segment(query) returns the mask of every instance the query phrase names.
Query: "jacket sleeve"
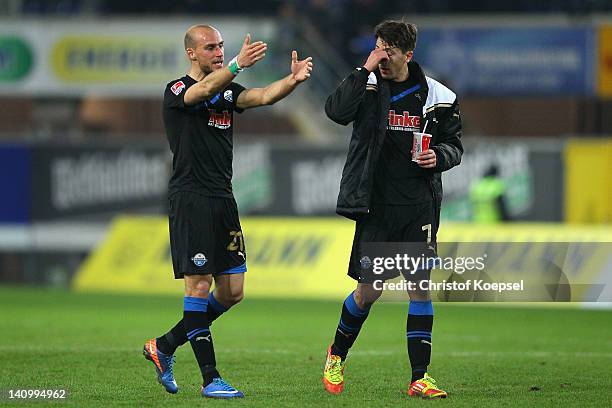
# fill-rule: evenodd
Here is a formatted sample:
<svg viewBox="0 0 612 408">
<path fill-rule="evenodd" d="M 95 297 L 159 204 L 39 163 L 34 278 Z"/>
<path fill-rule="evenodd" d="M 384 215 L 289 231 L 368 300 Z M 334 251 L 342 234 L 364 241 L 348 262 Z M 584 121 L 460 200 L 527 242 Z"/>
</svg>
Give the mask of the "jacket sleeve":
<svg viewBox="0 0 612 408">
<path fill-rule="evenodd" d="M 446 171 L 460 164 L 463 151 L 463 146 L 461 141 L 462 131 L 462 126 L 458 102 L 456 100 L 450 107 L 445 109 L 439 117 L 438 136 L 436 145 L 431 147 L 436 153 L 437 159 L 436 172 L 441 172 Z"/>
<path fill-rule="evenodd" d="M 342 125 L 347 125 L 354 120 L 359 108 L 360 103 L 365 93 L 369 74 L 369 71 L 362 67 L 356 69 L 345 78 L 331 95 L 327 98 L 325 106 L 325 111 L 328 117 L 333 121 Z"/>
</svg>

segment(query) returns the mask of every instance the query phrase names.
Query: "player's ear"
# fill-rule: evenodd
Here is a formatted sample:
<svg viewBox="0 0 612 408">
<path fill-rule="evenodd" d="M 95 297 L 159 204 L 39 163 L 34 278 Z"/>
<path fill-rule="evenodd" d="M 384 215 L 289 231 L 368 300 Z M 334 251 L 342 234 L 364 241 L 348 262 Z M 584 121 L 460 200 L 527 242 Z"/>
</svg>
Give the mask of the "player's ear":
<svg viewBox="0 0 612 408">
<path fill-rule="evenodd" d="M 413 51 L 408 51 L 406 55 L 405 63 L 406 61 L 406 63 L 412 60 L 413 55 Z"/>
<path fill-rule="evenodd" d="M 196 61 L 197 58 L 196 57 L 193 49 L 191 48 L 187 48 L 186 51 L 186 53 L 188 57 L 191 61 Z"/>
</svg>

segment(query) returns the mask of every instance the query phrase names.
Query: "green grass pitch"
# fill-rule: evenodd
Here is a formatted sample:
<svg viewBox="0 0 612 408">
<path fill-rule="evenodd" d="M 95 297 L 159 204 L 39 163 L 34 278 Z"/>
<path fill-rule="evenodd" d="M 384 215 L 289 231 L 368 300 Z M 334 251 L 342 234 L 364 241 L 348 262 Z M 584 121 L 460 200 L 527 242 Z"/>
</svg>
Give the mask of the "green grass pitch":
<svg viewBox="0 0 612 408">
<path fill-rule="evenodd" d="M 611 311 L 562 308 L 494 307 L 490 305 L 460 305 L 436 304 L 431 373 L 449 394 L 447 400 L 429 401 L 408 398 L 405 394 L 409 373 L 405 341 L 405 305 L 387 303 L 375 305 L 347 361 L 345 393 L 337 397 L 323 392 L 321 376 L 325 353 L 339 318 L 340 302 L 293 300 L 247 299 L 212 325 L 219 369 L 226 379 L 244 392 L 247 398 L 234 401 L 205 400 L 199 396 L 201 379 L 189 344 L 178 351 L 175 374 L 181 390 L 177 395 L 167 394 L 155 380 L 154 369 L 140 354 L 144 341 L 171 327 L 182 312 L 182 296 L 171 297 L 83 294 L 37 289 L 7 288 L 0 288 L 0 389 L 17 388 L 65 388 L 70 392 L 66 402 L 11 403 L 5 399 L 0 402 L 9 406 L 59 406 L 192 407 L 196 406 L 299 407 L 395 407 L 404 406 L 519 407 L 612 406 L 612 315 Z"/>
</svg>

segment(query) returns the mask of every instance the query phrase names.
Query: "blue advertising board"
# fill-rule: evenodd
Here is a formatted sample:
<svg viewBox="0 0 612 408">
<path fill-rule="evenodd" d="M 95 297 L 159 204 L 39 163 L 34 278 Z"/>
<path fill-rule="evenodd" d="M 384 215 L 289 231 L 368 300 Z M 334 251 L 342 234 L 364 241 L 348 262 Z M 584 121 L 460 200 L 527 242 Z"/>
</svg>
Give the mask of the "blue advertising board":
<svg viewBox="0 0 612 408">
<path fill-rule="evenodd" d="M 460 28 L 424 29 L 420 30 L 414 59 L 421 64 L 428 74 L 443 82 L 460 94 L 501 96 L 524 95 L 590 95 L 594 93 L 596 43 L 593 28 L 584 27 L 544 27 L 538 28 L 526 27 L 516 28 L 494 27 L 480 28 Z"/>
<path fill-rule="evenodd" d="M 0 190 L 2 193 L 2 198 L 0 201 L 0 222 L 5 223 L 26 223 L 30 221 L 31 198 L 31 163 L 30 148 L 24 145 L 7 145 L 0 145 Z"/>
</svg>

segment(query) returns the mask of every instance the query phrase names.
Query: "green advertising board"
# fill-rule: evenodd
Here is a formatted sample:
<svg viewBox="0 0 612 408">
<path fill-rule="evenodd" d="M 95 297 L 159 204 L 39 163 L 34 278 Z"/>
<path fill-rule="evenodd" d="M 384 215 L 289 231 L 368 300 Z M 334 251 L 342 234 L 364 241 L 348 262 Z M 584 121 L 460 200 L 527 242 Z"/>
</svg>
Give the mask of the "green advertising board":
<svg viewBox="0 0 612 408">
<path fill-rule="evenodd" d="M 0 82 L 13 82 L 23 79 L 31 71 L 33 63 L 33 54 L 31 48 L 23 39 L 12 36 L 0 36 Z"/>
</svg>

